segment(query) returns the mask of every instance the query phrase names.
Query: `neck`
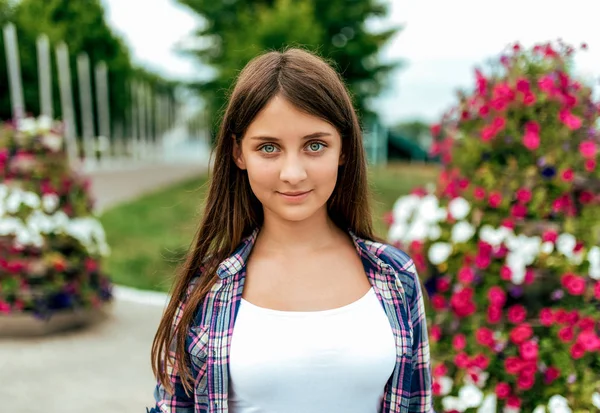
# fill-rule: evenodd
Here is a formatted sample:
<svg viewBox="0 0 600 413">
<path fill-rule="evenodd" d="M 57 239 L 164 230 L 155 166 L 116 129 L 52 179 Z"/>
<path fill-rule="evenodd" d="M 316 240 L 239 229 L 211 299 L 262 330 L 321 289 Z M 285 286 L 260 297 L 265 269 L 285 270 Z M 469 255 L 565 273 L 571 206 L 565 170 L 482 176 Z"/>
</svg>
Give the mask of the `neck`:
<svg viewBox="0 0 600 413">
<path fill-rule="evenodd" d="M 324 209 L 306 220 L 300 221 L 288 221 L 271 215 L 266 212 L 264 222 L 260 231 L 259 239 L 261 246 L 264 251 L 277 251 L 285 254 L 290 253 L 301 253 L 320 250 L 339 242 L 341 237 L 345 235 L 343 231 L 335 225 Z"/>
</svg>

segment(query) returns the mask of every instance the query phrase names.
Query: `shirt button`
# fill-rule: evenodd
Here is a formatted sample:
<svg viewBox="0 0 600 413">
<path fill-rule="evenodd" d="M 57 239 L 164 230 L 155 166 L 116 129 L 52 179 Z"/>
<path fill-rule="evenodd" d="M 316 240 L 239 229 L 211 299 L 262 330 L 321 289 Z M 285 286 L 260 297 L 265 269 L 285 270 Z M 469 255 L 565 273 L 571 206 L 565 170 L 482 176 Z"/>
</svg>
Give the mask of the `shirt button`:
<svg viewBox="0 0 600 413">
<path fill-rule="evenodd" d="M 217 352 L 216 350 L 212 350 L 213 357 L 214 356 L 216 356 Z"/>
</svg>

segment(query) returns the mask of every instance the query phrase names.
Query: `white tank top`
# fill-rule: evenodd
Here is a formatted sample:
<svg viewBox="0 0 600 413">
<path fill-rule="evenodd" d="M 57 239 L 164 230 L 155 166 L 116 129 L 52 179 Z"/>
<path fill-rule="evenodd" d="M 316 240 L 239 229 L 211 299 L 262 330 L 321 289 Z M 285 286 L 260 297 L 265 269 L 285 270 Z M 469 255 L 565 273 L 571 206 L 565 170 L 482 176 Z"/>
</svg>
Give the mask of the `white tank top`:
<svg viewBox="0 0 600 413">
<path fill-rule="evenodd" d="M 329 310 L 309 312 L 292 312 L 261 308 L 242 299 L 231 340 L 229 369 L 230 374 L 229 409 L 230 413 L 379 413 L 385 386 L 395 367 L 396 357 L 395 341 L 389 321 L 372 287 L 367 294 L 357 301 L 345 306 Z"/>
</svg>

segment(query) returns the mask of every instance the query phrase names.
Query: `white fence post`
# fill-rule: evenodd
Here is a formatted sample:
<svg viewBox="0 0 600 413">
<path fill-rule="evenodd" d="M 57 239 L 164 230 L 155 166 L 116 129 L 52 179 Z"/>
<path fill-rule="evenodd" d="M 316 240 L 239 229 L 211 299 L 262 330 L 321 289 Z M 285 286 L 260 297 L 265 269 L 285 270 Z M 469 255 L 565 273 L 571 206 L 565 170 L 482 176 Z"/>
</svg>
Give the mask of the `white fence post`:
<svg viewBox="0 0 600 413">
<path fill-rule="evenodd" d="M 25 110 L 21 76 L 20 61 L 15 24 L 9 23 L 4 26 L 3 31 L 9 78 L 11 102 L 13 118 L 17 121 L 21 119 L 25 116 Z"/>
</svg>

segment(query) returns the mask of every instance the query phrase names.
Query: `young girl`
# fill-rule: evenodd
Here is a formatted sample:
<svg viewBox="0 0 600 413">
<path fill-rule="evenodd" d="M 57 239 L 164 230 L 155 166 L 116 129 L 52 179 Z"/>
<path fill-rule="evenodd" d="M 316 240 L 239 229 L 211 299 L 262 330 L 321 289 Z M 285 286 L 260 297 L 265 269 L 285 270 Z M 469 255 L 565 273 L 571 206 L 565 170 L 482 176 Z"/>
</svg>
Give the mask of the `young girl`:
<svg viewBox="0 0 600 413">
<path fill-rule="evenodd" d="M 152 347 L 152 366 L 158 381 L 152 413 L 351 413 L 432 412 L 429 351 L 422 293 L 414 265 L 406 253 L 376 240 L 372 230 L 365 156 L 360 128 L 349 96 L 338 74 L 323 60 L 307 52 L 292 48 L 283 53 L 269 52 L 252 60 L 240 74 L 231 96 L 216 143 L 216 158 L 204 215 L 193 246 L 174 286 L 172 297 L 162 319 Z"/>
</svg>

